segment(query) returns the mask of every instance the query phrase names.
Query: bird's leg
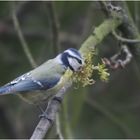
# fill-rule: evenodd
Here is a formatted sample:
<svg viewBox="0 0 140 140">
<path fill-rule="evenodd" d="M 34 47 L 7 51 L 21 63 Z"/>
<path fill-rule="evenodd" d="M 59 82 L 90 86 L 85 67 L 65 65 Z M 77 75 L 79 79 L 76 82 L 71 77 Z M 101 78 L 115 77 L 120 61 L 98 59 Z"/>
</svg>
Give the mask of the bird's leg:
<svg viewBox="0 0 140 140">
<path fill-rule="evenodd" d="M 48 117 L 48 115 L 47 114 L 41 106 L 42 105 L 37 105 L 37 108 L 41 111 L 41 115 L 39 115 L 39 118 L 45 118 L 51 122 L 53 121 Z M 48 105 L 47 104 L 47 106 L 48 106 Z"/>
<path fill-rule="evenodd" d="M 60 97 L 55 96 L 51 99 L 57 101 L 61 104 L 62 102 L 62 98 Z"/>
<path fill-rule="evenodd" d="M 40 106 L 42 105 L 37 105 L 37 108 L 42 112 L 40 113 L 44 113 L 44 109 Z"/>
<path fill-rule="evenodd" d="M 48 115 L 46 111 L 43 110 L 45 109 L 41 109 L 43 108 L 39 105 L 37 105 L 37 106 L 42 113 L 40 116 L 39 114 L 39 118 L 44 118 L 50 121 L 50 123 L 54 122 L 52 120 Z M 59 102 L 60 105 L 62 102 L 62 98 L 60 97 L 55 96 L 50 100 L 53 100 Z M 48 109 L 49 102 L 47 103 L 47 107 Z"/>
<path fill-rule="evenodd" d="M 43 118 L 41 117 L 48 118 L 46 116 L 48 115 L 44 112 L 46 111 L 40 106 L 42 105 L 37 105 L 37 108 L 41 111 L 41 115 L 39 115 L 39 118 Z M 47 105 L 48 107 L 48 104 Z"/>
</svg>

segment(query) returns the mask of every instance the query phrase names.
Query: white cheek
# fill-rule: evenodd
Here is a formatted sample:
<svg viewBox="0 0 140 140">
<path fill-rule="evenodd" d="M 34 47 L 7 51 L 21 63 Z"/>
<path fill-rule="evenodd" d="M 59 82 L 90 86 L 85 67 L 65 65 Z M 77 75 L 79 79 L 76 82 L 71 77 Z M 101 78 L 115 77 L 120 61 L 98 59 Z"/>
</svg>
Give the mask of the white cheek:
<svg viewBox="0 0 140 140">
<path fill-rule="evenodd" d="M 69 63 L 75 71 L 78 71 L 80 66 L 78 62 L 77 61 L 77 60 L 70 58 L 68 59 Z"/>
</svg>

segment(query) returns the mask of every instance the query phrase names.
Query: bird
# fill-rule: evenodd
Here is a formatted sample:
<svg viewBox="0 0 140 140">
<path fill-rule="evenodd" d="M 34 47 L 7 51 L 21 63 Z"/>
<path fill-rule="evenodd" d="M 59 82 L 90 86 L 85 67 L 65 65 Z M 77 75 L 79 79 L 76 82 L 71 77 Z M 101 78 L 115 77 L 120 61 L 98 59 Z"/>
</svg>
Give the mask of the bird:
<svg viewBox="0 0 140 140">
<path fill-rule="evenodd" d="M 1 87 L 0 88 L 0 95 L 5 95 L 9 94 L 18 95 L 25 101 L 31 104 L 40 104 L 50 99 L 50 97 L 54 96 L 62 87 L 61 81 L 65 73 L 68 69 L 74 72 L 80 71 L 84 64 L 84 60 L 80 53 L 77 49 L 73 48 L 69 48 L 56 56 L 56 57 L 45 62 L 36 68 L 18 77 L 17 78 Z"/>
</svg>

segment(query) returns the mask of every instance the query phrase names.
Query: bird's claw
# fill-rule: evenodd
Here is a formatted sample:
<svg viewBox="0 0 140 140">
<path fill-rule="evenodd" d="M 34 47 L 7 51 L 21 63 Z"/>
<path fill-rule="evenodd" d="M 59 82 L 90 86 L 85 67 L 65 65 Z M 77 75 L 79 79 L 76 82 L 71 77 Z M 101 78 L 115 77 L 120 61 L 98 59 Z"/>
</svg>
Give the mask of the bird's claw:
<svg viewBox="0 0 140 140">
<path fill-rule="evenodd" d="M 54 121 L 52 119 L 48 117 L 47 113 L 43 112 L 40 116 L 39 114 L 39 118 L 42 119 L 42 118 L 46 119 L 51 123 Z"/>
<path fill-rule="evenodd" d="M 53 99 L 54 100 L 59 101 L 57 102 L 62 103 L 62 98 L 60 97 L 54 96 Z"/>
</svg>

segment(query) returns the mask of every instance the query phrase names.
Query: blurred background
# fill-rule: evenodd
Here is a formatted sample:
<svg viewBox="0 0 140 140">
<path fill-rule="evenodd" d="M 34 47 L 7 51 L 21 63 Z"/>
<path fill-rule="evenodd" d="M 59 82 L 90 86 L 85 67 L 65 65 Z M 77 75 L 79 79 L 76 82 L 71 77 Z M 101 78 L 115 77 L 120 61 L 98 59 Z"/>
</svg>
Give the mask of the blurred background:
<svg viewBox="0 0 140 140">
<path fill-rule="evenodd" d="M 59 52 L 71 47 L 79 49 L 81 44 L 90 34 L 93 28 L 101 24 L 106 18 L 100 5 L 98 2 L 70 2 L 66 1 L 60 2 L 34 2 L 26 1 L 22 2 L 0 2 L 0 86 L 1 86 L 20 75 L 32 69 L 24 51 L 18 35 L 14 21 L 13 14 L 16 15 L 22 32 L 26 42 L 37 64 L 39 65 L 48 59 L 52 58 Z M 110 70 L 109 83 L 101 82 L 98 75 L 94 74 L 95 84 L 91 86 L 76 88 L 75 84 L 65 97 L 60 110 L 60 123 L 62 134 L 65 138 L 140 138 L 140 79 L 140 72 L 134 59 L 123 69 L 119 69 L 114 71 Z M 28 104 L 20 99 L 15 95 L 9 95 L 5 96 L 0 96 L 0 138 L 30 138 L 31 135 L 39 120 L 38 116 L 41 112 L 35 106 Z M 97 46 L 98 50 L 98 54 L 94 60 L 95 64 L 103 57 L 109 57 L 118 52 L 119 48 L 118 46 L 119 42 L 110 34 L 104 40 L 101 44 Z M 139 16 L 140 10 L 140 2 L 127 2 L 128 7 L 137 27 L 140 28 L 140 20 Z M 46 136 L 46 138 L 57 138 L 56 128 L 55 123 Z"/>
</svg>

